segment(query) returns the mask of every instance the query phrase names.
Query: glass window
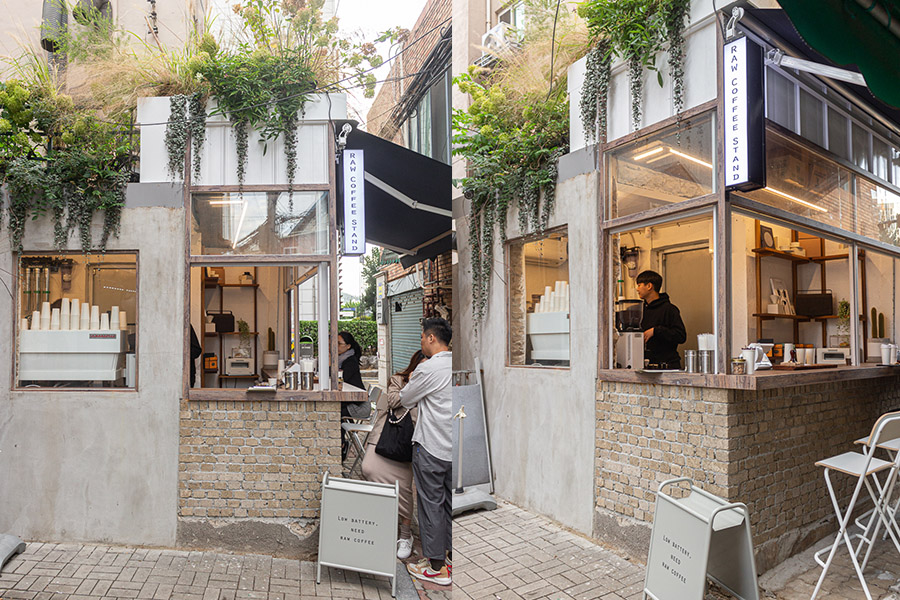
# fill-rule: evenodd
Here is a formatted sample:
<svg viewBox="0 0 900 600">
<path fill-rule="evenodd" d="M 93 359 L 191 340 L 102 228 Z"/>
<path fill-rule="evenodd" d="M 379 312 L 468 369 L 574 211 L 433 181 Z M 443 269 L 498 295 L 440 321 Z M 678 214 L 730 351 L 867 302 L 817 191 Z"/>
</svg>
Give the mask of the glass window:
<svg viewBox="0 0 900 600">
<path fill-rule="evenodd" d="M 829 139 L 828 144 L 828 148 L 831 152 L 849 161 L 850 157 L 848 135 L 848 120 L 846 116 L 829 106 L 827 111 L 828 117 L 828 133 Z"/>
<path fill-rule="evenodd" d="M 795 83 L 773 69 L 769 68 L 766 71 L 766 114 L 769 119 L 792 131 L 796 131 Z"/>
<path fill-rule="evenodd" d="M 620 217 L 706 195 L 715 191 L 715 128 L 712 115 L 705 114 L 696 118 L 684 121 L 679 128 L 674 126 L 618 148 L 608 154 L 609 174 L 610 218 Z"/>
<path fill-rule="evenodd" d="M 643 348 L 645 362 L 663 368 L 683 368 L 683 350 L 698 350 L 698 334 L 715 334 L 715 286 L 714 281 L 713 224 L 711 216 L 703 215 L 650 226 L 643 226 L 612 236 L 613 278 L 615 283 L 614 314 L 611 318 L 614 332 L 614 367 L 619 368 L 636 368 L 642 362 L 636 357 Z M 668 319 L 662 326 L 670 329 L 653 341 L 643 342 L 643 331 L 657 325 L 656 318 L 660 318 L 659 305 L 649 304 L 655 317 L 645 310 L 647 297 L 641 297 L 636 282 L 636 277 L 647 269 L 661 275 L 660 300 L 677 306 L 685 330 L 686 340 L 677 343 L 671 339 L 677 335 Z"/>
<path fill-rule="evenodd" d="M 58 254 L 26 253 L 20 254 L 18 268 L 19 293 L 17 326 L 18 336 L 17 387 L 40 388 L 134 388 L 136 384 L 136 336 L 138 313 L 137 286 L 137 253 L 109 252 L 101 254 Z"/>
<path fill-rule="evenodd" d="M 319 280 L 317 266 L 310 264 L 290 267 L 274 266 L 247 267 L 243 266 L 191 267 L 192 284 L 191 322 L 201 344 L 201 356 L 195 365 L 196 374 L 192 387 L 224 387 L 243 388 L 278 376 L 278 360 L 312 359 L 318 354 Z"/>
<path fill-rule="evenodd" d="M 898 314 L 897 298 L 900 281 L 900 259 L 882 252 L 867 249 L 862 251 L 860 260 L 861 278 L 859 305 L 860 314 L 861 361 L 873 363 L 882 363 L 881 343 L 895 343 L 898 338 L 897 322 Z"/>
<path fill-rule="evenodd" d="M 856 176 L 858 221 L 859 225 L 858 233 L 896 246 L 900 246 L 900 196 L 893 190 L 877 184 L 864 177 Z"/>
<path fill-rule="evenodd" d="M 850 186 L 851 172 L 772 129 L 768 129 L 766 135 L 767 187 L 747 193 L 750 198 L 777 208 L 850 231 L 854 231 L 853 208 Z"/>
<path fill-rule="evenodd" d="M 433 128 L 432 132 L 433 140 L 433 149 L 431 157 L 450 165 L 450 113 L 448 93 L 449 87 L 449 68 L 444 74 L 432 87 L 430 92 L 432 100 Z"/>
<path fill-rule="evenodd" d="M 418 114 L 418 123 L 419 131 L 418 138 L 420 142 L 420 147 L 416 150 L 425 156 L 432 157 L 432 120 L 431 99 L 430 92 L 425 94 L 419 103 Z"/>
<path fill-rule="evenodd" d="M 294 192 L 292 200 L 287 192 L 195 193 L 192 197 L 191 247 L 193 255 L 250 255 L 273 254 L 317 255 L 328 253 L 328 193 L 323 191 Z"/>
<path fill-rule="evenodd" d="M 850 324 L 845 310 L 842 318 L 841 305 L 851 298 L 849 245 L 839 240 L 792 229 L 784 224 L 733 213 L 732 218 L 732 356 L 738 356 L 747 343 L 762 343 L 772 363 L 785 361 L 783 344 L 791 343 L 802 349 L 804 362 L 806 350 L 813 350 L 813 362 L 820 362 L 815 350 L 827 347 L 849 347 Z"/>
<path fill-rule="evenodd" d="M 563 229 L 550 232 L 538 238 L 525 238 L 508 242 L 507 251 L 509 291 L 509 359 L 511 365 L 570 366 L 570 354 L 568 240 L 567 231 Z"/>
<path fill-rule="evenodd" d="M 887 143 L 879 137 L 873 135 L 872 138 L 873 145 L 872 168 L 871 170 L 872 174 L 886 181 L 890 181 L 891 149 Z"/>
<path fill-rule="evenodd" d="M 805 89 L 801 87 L 799 91 L 800 95 L 800 132 L 801 136 L 820 146 L 825 147 L 824 136 L 824 106 L 822 101 Z"/>
<path fill-rule="evenodd" d="M 869 170 L 870 166 L 869 153 L 869 133 L 866 129 L 854 122 L 852 125 L 852 162 L 864 170 Z"/>
</svg>

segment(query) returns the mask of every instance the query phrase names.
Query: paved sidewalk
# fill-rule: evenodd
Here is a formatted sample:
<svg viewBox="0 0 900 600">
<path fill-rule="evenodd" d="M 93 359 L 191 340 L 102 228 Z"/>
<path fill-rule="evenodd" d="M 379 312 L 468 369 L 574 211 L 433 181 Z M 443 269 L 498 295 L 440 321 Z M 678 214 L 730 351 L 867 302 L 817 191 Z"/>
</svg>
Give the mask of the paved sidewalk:
<svg viewBox="0 0 900 600">
<path fill-rule="evenodd" d="M 321 584 L 316 585 L 316 563 L 265 556 L 68 544 L 59 544 L 30 542 L 24 553 L 13 558 L 0 573 L 0 597 L 4 600 L 90 600 L 107 599 L 210 600 L 311 600 L 345 599 L 390 600 L 391 587 L 388 578 L 323 567 Z M 397 585 L 398 598 L 450 598 L 449 592 L 415 588 L 407 574 L 401 573 Z"/>
<path fill-rule="evenodd" d="M 568 600 L 636 600 L 640 598 L 644 577 L 643 565 L 634 564 L 584 538 L 569 532 L 548 520 L 501 501 L 495 511 L 481 511 L 457 516 L 454 522 L 454 599 L 495 600 L 539 599 Z"/>
</svg>

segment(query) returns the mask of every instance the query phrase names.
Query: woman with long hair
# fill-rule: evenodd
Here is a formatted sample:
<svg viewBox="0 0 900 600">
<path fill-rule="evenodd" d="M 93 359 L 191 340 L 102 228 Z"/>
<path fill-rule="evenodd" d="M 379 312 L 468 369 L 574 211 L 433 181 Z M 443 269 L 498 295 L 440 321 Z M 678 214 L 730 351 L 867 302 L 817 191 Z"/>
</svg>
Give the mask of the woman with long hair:
<svg viewBox="0 0 900 600">
<path fill-rule="evenodd" d="M 385 393 L 380 396 L 376 406 L 377 413 L 373 429 L 368 438 L 366 451 L 362 465 L 363 476 L 368 481 L 393 484 L 396 480 L 399 484 L 399 533 L 397 557 L 401 559 L 409 558 L 412 550 L 412 540 L 411 523 L 413 503 L 413 494 L 412 485 L 413 481 L 412 464 L 408 462 L 399 462 L 376 454 L 375 449 L 386 421 L 389 410 L 393 410 L 395 419 L 404 418 L 407 410 L 400 403 L 400 390 L 408 383 L 410 375 L 420 363 L 426 359 L 421 350 L 417 350 L 413 355 L 407 368 L 391 376 Z M 414 424 L 417 417 L 417 408 L 408 410 Z"/>
<path fill-rule="evenodd" d="M 343 381 L 358 388 L 365 389 L 360 372 L 360 359 L 362 356 L 362 351 L 361 347 L 352 334 L 346 331 L 342 331 L 338 333 L 337 347 L 339 355 L 338 360 L 338 369 L 343 371 Z"/>
</svg>

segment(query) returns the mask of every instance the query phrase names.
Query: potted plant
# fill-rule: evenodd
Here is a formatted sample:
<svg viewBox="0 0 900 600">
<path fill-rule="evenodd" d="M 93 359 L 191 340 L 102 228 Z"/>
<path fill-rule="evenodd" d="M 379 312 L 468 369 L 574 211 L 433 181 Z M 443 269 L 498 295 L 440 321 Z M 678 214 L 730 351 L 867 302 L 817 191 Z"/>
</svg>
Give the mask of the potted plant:
<svg viewBox="0 0 900 600">
<path fill-rule="evenodd" d="M 832 340 L 832 344 L 841 347 L 850 347 L 850 302 L 843 298 L 839 303 L 837 327 L 838 335 L 832 337 L 837 339 L 837 345 Z"/>
<path fill-rule="evenodd" d="M 251 358 L 251 346 L 252 334 L 251 336 L 248 323 L 242 319 L 237 320 L 237 326 L 239 333 L 239 347 L 234 350 L 234 357 L 239 358 Z"/>
</svg>

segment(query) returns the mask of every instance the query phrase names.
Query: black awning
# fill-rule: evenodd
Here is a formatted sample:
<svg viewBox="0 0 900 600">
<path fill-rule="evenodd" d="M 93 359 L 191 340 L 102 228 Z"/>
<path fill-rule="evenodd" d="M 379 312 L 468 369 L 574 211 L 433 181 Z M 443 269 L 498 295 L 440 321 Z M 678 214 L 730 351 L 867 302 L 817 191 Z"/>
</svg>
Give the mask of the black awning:
<svg viewBox="0 0 900 600">
<path fill-rule="evenodd" d="M 445 164 L 368 133 L 355 129 L 347 137 L 346 149 L 363 149 L 366 178 L 365 187 L 366 241 L 414 258 L 410 264 L 436 256 L 433 248 L 442 245 L 449 250 L 451 238 L 452 193 L 451 167 Z M 339 216 L 342 220 L 342 202 L 338 199 Z M 344 122 L 337 122 L 334 129 L 339 132 Z"/>
</svg>

